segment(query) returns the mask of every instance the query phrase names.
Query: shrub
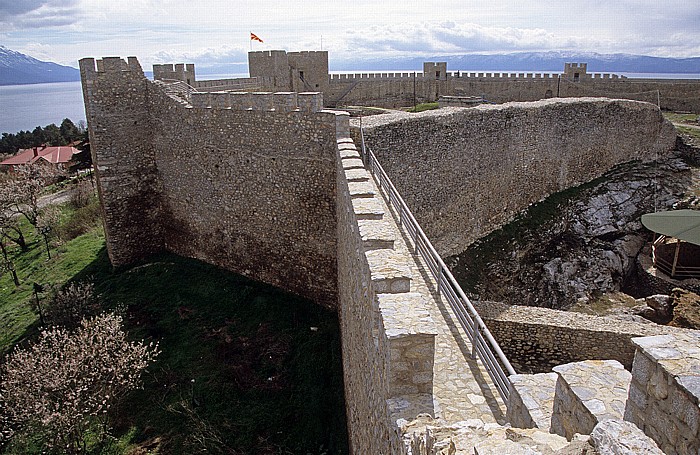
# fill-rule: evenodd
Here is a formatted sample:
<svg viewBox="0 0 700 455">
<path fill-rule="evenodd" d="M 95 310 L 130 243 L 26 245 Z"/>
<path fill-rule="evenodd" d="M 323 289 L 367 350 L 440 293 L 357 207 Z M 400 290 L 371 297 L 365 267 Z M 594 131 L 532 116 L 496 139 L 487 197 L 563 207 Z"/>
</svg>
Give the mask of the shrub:
<svg viewBox="0 0 700 455">
<path fill-rule="evenodd" d="M 93 195 L 86 206 L 75 209 L 70 218 L 57 228 L 57 234 L 60 239 L 64 241 L 69 241 L 89 231 L 97 225 L 100 217 L 100 208 L 99 199 Z"/>
<path fill-rule="evenodd" d="M 41 332 L 38 342 L 25 348 L 19 348 L 9 355 L 2 369 L 2 385 L 0 389 L 3 417 L 3 434 L 11 437 L 14 430 L 21 435 L 43 438 L 41 443 L 51 449 L 72 454 L 86 451 L 86 434 L 98 434 L 100 444 L 104 444 L 109 434 L 108 412 L 111 406 L 128 391 L 139 386 L 141 374 L 159 353 L 157 344 L 141 342 L 129 342 L 122 328 L 122 317 L 110 313 L 83 320 L 79 328 L 72 332 L 64 328 L 54 328 Z"/>
<path fill-rule="evenodd" d="M 99 311 L 100 307 L 97 298 L 94 293 L 94 284 L 85 282 L 83 283 L 71 283 L 62 289 L 56 290 L 46 305 L 45 312 L 45 318 L 47 323 L 51 325 L 62 326 L 72 328 L 78 326 L 83 318 L 96 315 Z"/>
</svg>

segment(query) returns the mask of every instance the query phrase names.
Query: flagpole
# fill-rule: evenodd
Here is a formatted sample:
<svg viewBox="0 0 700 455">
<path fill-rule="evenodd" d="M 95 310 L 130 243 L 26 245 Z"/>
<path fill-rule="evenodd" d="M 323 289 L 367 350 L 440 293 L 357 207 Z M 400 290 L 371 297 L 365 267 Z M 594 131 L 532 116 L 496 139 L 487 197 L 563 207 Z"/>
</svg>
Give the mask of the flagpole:
<svg viewBox="0 0 700 455">
<path fill-rule="evenodd" d="M 252 32 L 248 32 L 250 33 L 249 37 L 250 45 L 250 49 L 252 52 L 252 43 L 253 41 L 251 37 L 252 37 Z"/>
</svg>

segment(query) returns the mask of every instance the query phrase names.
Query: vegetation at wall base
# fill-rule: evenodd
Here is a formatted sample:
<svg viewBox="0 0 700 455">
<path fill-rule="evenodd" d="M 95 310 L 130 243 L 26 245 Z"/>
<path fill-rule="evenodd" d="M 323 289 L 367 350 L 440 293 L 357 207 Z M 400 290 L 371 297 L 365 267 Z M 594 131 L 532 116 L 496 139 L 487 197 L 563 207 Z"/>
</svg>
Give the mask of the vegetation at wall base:
<svg viewBox="0 0 700 455">
<path fill-rule="evenodd" d="M 421 103 L 407 110 L 408 112 L 415 113 L 424 112 L 422 111 L 437 109 L 438 107 L 438 103 L 436 102 L 428 102 L 426 103 Z"/>
<path fill-rule="evenodd" d="M 48 261 L 39 238 L 28 228 L 29 252 L 12 251 L 22 284 L 16 289 L 8 274 L 0 276 L 0 320 L 3 330 L 0 346 L 5 353 L 16 343 L 36 335 L 40 329 L 37 315 L 31 311 L 32 283 L 61 284 L 70 280 L 95 282 L 95 290 L 108 309 L 123 308 L 126 326 L 131 338 L 160 342 L 161 355 L 144 376 L 144 389 L 133 392 L 113 410 L 115 427 L 111 433 L 117 437 L 107 449 L 92 442 L 92 452 L 120 454 L 137 453 L 185 454 L 193 453 L 272 454 L 296 453 L 329 454 L 348 453 L 345 421 L 339 327 L 336 314 L 309 301 L 195 260 L 164 254 L 130 268 L 114 271 L 107 256 L 101 227 L 93 225 L 89 231 L 59 245 L 52 244 L 52 259 Z M 4 452 L 9 454 L 42 453 L 41 438 L 15 440 Z M 78 212 L 65 206 L 61 226 L 73 224 Z"/>
</svg>

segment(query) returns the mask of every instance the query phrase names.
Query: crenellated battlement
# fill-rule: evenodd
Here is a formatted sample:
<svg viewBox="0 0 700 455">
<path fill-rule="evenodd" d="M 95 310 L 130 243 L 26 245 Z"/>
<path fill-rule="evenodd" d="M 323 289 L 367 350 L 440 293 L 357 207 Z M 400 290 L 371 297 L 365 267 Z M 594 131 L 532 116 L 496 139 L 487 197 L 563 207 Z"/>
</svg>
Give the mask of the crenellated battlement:
<svg viewBox="0 0 700 455">
<path fill-rule="evenodd" d="M 79 61 L 79 67 L 82 73 L 88 75 L 92 75 L 96 73 L 110 73 L 133 72 L 143 76 L 143 71 L 141 66 L 136 57 L 127 57 L 126 61 L 120 57 L 105 57 L 101 59 L 84 58 Z"/>
<path fill-rule="evenodd" d="M 194 85 L 195 81 L 196 81 L 195 68 L 194 64 L 185 64 L 180 63 L 176 64 L 153 64 L 153 74 L 155 80 L 164 80 L 162 81 L 175 80 L 184 82 L 190 85 Z"/>
<path fill-rule="evenodd" d="M 191 96 L 191 103 L 193 108 L 199 108 L 228 109 L 242 111 L 294 112 L 301 112 L 312 113 L 321 111 L 323 107 L 323 94 L 318 92 L 219 92 L 194 92 Z"/>
</svg>

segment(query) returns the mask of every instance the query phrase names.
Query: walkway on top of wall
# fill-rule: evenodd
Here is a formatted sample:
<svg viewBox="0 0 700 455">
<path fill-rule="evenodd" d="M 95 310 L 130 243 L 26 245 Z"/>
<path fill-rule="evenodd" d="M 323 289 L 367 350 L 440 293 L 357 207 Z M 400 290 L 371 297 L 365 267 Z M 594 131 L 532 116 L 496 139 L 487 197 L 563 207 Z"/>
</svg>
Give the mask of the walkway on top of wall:
<svg viewBox="0 0 700 455">
<path fill-rule="evenodd" d="M 455 422 L 472 419 L 480 419 L 486 423 L 505 423 L 505 406 L 496 388 L 483 365 L 471 356 L 472 346 L 468 337 L 450 306 L 440 295 L 435 281 L 427 265 L 418 253 L 415 253 L 415 246 L 410 236 L 400 224 L 398 215 L 387 201 L 387 195 L 380 189 L 381 196 L 376 199 L 381 203 L 384 213 L 390 213 L 394 221 L 391 225 L 395 231 L 394 247 L 397 253 L 414 259 L 408 262 L 411 269 L 411 292 L 425 296 L 428 303 L 428 310 L 436 326 L 433 390 L 435 409 L 435 418 L 441 418 L 448 422 Z M 411 419 L 416 417 L 412 409 L 402 409 L 400 414 L 393 417 Z M 355 159 L 347 155 L 343 158 Z M 382 187 L 375 181 L 377 188 Z"/>
</svg>

